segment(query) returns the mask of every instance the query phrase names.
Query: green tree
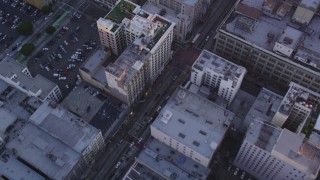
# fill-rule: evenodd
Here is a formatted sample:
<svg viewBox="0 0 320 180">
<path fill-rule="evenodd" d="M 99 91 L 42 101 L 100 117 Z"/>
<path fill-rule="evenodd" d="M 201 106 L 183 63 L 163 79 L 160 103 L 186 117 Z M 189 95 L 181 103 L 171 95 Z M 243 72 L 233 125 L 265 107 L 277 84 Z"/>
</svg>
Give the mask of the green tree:
<svg viewBox="0 0 320 180">
<path fill-rule="evenodd" d="M 56 31 L 56 28 L 52 26 L 48 26 L 45 31 L 47 32 L 45 33 L 52 34 Z"/>
<path fill-rule="evenodd" d="M 52 10 L 51 6 L 44 6 L 41 8 L 41 12 L 44 14 L 48 14 L 52 12 Z"/>
<path fill-rule="evenodd" d="M 25 56 L 29 56 L 33 51 L 35 49 L 35 45 L 31 43 L 27 43 L 23 45 L 21 49 L 21 53 Z"/>
<path fill-rule="evenodd" d="M 27 36 L 32 34 L 33 30 L 33 24 L 30 22 L 23 22 L 17 27 L 17 31 L 22 35 Z"/>
</svg>

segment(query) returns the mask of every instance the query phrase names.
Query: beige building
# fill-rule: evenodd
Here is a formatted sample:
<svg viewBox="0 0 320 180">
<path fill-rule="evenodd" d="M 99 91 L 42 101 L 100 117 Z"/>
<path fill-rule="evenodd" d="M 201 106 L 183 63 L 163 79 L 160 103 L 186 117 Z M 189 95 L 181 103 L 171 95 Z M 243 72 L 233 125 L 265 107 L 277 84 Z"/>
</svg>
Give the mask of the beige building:
<svg viewBox="0 0 320 180">
<path fill-rule="evenodd" d="M 101 43 L 112 51 L 113 54 L 120 55 L 125 50 L 125 55 L 121 55 L 117 61 L 125 62 L 129 64 L 116 63 L 109 65 L 106 69 L 106 73 L 108 84 L 112 90 L 111 95 L 115 93 L 113 90 L 117 89 L 116 97 L 124 96 L 120 98 L 126 103 L 132 104 L 145 88 L 154 82 L 164 69 L 165 66 L 169 61 L 171 57 L 171 46 L 173 39 L 173 30 L 175 23 L 157 14 L 153 15 L 143 10 L 137 5 L 125 0 L 121 0 L 109 13 L 105 18 L 100 18 L 97 22 L 100 35 Z M 131 81 L 131 69 L 137 70 L 139 81 Z M 132 90 L 130 84 L 134 82 L 138 84 L 131 84 L 135 86 Z M 141 60 L 135 59 L 136 56 L 140 56 Z M 129 93 L 129 96 L 123 95 Z M 121 72 L 119 75 L 117 71 Z M 121 89 L 125 91 L 118 91 Z"/>
<path fill-rule="evenodd" d="M 138 99 L 142 97 L 146 89 L 147 85 L 148 78 L 147 77 L 149 69 L 148 68 L 148 62 L 150 57 L 150 53 L 144 49 L 139 49 L 140 47 L 136 45 L 132 44 L 127 47 L 127 48 L 119 57 L 114 63 L 110 63 L 105 69 L 105 73 L 110 94 L 125 103 L 131 105 L 138 101 Z"/>
<path fill-rule="evenodd" d="M 286 129 L 281 129 L 261 121 L 256 121 L 250 125 L 240 149 L 234 162 L 234 165 L 254 176 L 254 177 L 262 180 L 273 179 L 285 179 L 302 180 L 300 179 L 315 180 L 319 172 L 320 164 L 320 149 L 307 139 L 304 134 L 296 134 Z"/>
<path fill-rule="evenodd" d="M 220 145 L 228 129 L 230 124 L 234 117 L 233 113 L 201 96 L 185 89 L 179 87 L 173 94 L 150 127 L 152 137 L 162 142 L 205 167 L 209 167 L 213 156 Z"/>
<path fill-rule="evenodd" d="M 204 49 L 192 66 L 190 81 L 195 84 L 199 86 L 206 86 L 211 88 L 211 91 L 224 98 L 228 103 L 230 105 L 238 91 L 241 85 L 243 79 L 246 73 L 246 69 L 233 63 Z"/>
<path fill-rule="evenodd" d="M 19 63 L 10 57 L 6 57 L 0 64 L 0 78 L 7 83 L 21 91 L 29 96 L 37 97 L 41 101 L 49 101 L 58 102 L 62 98 L 62 94 L 59 88 L 56 84 L 42 76 L 38 74 L 33 78 L 27 67 Z"/>
<path fill-rule="evenodd" d="M 221 24 L 216 35 L 216 42 L 214 48 L 215 53 L 247 68 L 246 70 L 255 72 L 284 88 L 292 81 L 318 93 L 320 92 L 320 41 L 318 31 L 320 20 L 320 16 L 314 16 L 308 11 L 318 9 L 319 5 L 319 1 L 307 0 L 302 0 L 299 6 L 293 3 L 297 1 L 259 0 L 244 0 L 238 2 Z"/>
<path fill-rule="evenodd" d="M 54 0 L 24 0 L 24 1 L 33 6 L 39 9 L 40 9 L 44 6 L 49 5 L 52 3 L 53 3 Z"/>
<path fill-rule="evenodd" d="M 314 92 L 295 83 L 291 82 L 290 87 L 281 104 L 280 105 L 278 110 L 272 120 L 271 123 L 279 127 L 285 128 L 291 130 L 289 131 L 300 133 L 308 120 L 310 115 L 318 105 L 320 96 L 320 94 Z"/>
</svg>

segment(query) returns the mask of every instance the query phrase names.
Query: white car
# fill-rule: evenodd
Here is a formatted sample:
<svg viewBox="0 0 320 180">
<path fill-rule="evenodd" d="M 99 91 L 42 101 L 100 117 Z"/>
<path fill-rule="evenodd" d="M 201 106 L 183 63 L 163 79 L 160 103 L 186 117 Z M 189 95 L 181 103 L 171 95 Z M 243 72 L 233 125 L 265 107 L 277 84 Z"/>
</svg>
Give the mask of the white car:
<svg viewBox="0 0 320 180">
<path fill-rule="evenodd" d="M 234 172 L 234 175 L 237 175 L 239 170 L 239 168 L 236 168 Z"/>
<path fill-rule="evenodd" d="M 117 162 L 117 163 L 115 167 L 117 170 L 119 168 L 122 162 L 121 161 Z"/>
<path fill-rule="evenodd" d="M 41 50 L 46 51 L 50 50 L 49 49 L 45 47 Z"/>
<path fill-rule="evenodd" d="M 65 76 L 61 76 L 57 79 L 62 80 L 66 80 L 66 77 Z"/>
</svg>

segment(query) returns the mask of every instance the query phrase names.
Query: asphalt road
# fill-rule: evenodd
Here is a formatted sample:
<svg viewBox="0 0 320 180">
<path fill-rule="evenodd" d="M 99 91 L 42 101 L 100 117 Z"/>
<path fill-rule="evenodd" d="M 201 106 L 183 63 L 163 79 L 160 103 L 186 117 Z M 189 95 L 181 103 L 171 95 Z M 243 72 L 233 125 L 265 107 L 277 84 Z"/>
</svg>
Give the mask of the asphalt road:
<svg viewBox="0 0 320 180">
<path fill-rule="evenodd" d="M 148 122 L 149 118 L 148 114 L 153 115 L 149 112 L 154 112 L 154 109 L 165 102 L 167 96 L 172 94 L 172 93 L 181 83 L 185 81 L 188 77 L 187 73 L 183 72 L 176 62 L 169 64 L 161 76 L 157 80 L 155 84 L 149 90 L 144 102 L 137 104 L 137 106 L 133 108 L 133 115 L 128 117 L 118 131 L 114 135 L 111 139 L 112 141 L 108 145 L 105 151 L 101 155 L 93 169 L 89 174 L 86 179 L 95 179 L 99 180 L 115 178 L 124 175 L 125 171 L 133 162 L 133 157 L 138 154 L 143 147 L 143 142 L 145 142 L 150 135 L 149 124 Z M 123 161 L 121 167 L 122 168 L 115 169 L 115 165 L 119 160 Z M 139 145 L 138 140 L 141 136 L 144 140 Z M 155 97 L 160 93 L 161 97 L 155 101 Z M 133 141 L 135 144 L 130 150 L 129 146 Z M 122 140 L 124 141 L 120 145 L 116 145 Z M 130 151 L 132 155 L 128 155 L 128 151 Z M 127 160 L 126 155 L 128 158 Z"/>
<path fill-rule="evenodd" d="M 194 34 L 200 33 L 200 35 L 196 42 L 195 42 L 194 46 L 200 49 L 207 49 L 211 51 L 212 51 L 213 40 L 216 33 L 216 30 L 223 20 L 225 16 L 229 11 L 236 1 L 234 0 L 217 0 L 213 2 L 213 3 L 210 7 L 206 16 L 209 16 L 203 18 L 207 20 L 204 22 L 204 26 L 200 27 Z"/>
</svg>

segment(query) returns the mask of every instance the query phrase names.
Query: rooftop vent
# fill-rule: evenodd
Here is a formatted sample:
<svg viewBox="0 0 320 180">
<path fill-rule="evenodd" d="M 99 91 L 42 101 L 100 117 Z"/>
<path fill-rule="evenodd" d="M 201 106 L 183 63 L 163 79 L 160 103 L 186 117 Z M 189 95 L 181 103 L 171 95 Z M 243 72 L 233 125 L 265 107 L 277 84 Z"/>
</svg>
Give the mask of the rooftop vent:
<svg viewBox="0 0 320 180">
<path fill-rule="evenodd" d="M 284 43 L 288 45 L 292 43 L 293 41 L 293 39 L 289 37 L 286 36 L 283 41 Z"/>
<path fill-rule="evenodd" d="M 178 135 L 180 137 L 184 139 L 186 135 L 180 132 Z"/>
<path fill-rule="evenodd" d="M 247 17 L 240 17 L 236 20 L 235 24 L 235 28 L 236 27 L 247 32 L 253 32 L 254 28 L 256 24 L 256 21 Z"/>
</svg>

